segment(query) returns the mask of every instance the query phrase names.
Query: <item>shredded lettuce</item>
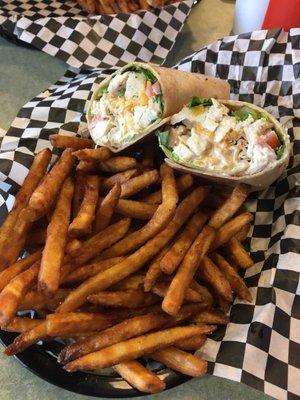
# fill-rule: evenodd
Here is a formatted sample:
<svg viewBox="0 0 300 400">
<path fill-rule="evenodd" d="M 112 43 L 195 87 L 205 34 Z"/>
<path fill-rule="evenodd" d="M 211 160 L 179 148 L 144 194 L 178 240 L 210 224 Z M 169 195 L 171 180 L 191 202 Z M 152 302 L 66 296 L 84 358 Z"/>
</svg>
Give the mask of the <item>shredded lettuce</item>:
<svg viewBox="0 0 300 400">
<path fill-rule="evenodd" d="M 212 105 L 212 100 L 210 99 L 202 98 L 196 97 L 198 96 L 193 96 L 187 106 L 190 108 L 201 105 L 207 107 Z"/>
<path fill-rule="evenodd" d="M 159 144 L 160 148 L 162 149 L 166 156 L 176 162 L 179 162 L 179 158 L 177 154 L 173 152 L 174 151 L 170 148 L 168 146 L 169 131 L 158 132 Z"/>
<path fill-rule="evenodd" d="M 125 93 L 125 88 L 118 90 L 117 95 L 120 97 L 124 97 Z"/>
<path fill-rule="evenodd" d="M 130 68 L 124 71 L 124 72 L 131 71 L 137 72 L 142 74 L 146 80 L 150 81 L 152 84 L 156 82 L 157 80 L 156 76 L 150 71 L 149 70 L 142 67 L 136 66 L 131 66 Z"/>
<path fill-rule="evenodd" d="M 161 114 L 163 114 L 164 108 L 163 99 L 161 94 L 155 96 L 155 101 L 159 104 L 160 108 Z"/>
<path fill-rule="evenodd" d="M 262 114 L 257 111 L 253 109 L 246 106 L 242 107 L 240 109 L 233 112 L 232 111 L 232 116 L 233 116 L 239 121 L 245 121 L 250 115 L 255 120 L 262 118 Z"/>
<path fill-rule="evenodd" d="M 282 132 L 277 129 L 275 129 L 275 131 L 281 144 L 275 151 L 277 158 L 278 161 L 283 155 L 285 150 L 285 144 L 284 137 L 282 133 Z"/>
<path fill-rule="evenodd" d="M 159 140 L 159 144 L 163 146 L 168 147 L 169 131 L 162 131 L 164 132 L 159 132 L 158 134 Z"/>
<path fill-rule="evenodd" d="M 99 100 L 103 95 L 103 94 L 108 92 L 108 85 L 100 88 L 99 89 L 96 96 L 96 100 Z"/>
</svg>

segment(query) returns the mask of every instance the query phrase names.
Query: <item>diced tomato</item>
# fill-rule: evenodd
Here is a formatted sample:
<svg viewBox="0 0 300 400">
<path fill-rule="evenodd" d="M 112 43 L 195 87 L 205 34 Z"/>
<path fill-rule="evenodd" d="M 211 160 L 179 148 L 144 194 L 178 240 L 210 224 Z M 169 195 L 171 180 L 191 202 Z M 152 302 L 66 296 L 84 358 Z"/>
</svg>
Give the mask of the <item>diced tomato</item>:
<svg viewBox="0 0 300 400">
<path fill-rule="evenodd" d="M 267 145 L 271 147 L 273 149 L 275 149 L 280 146 L 280 141 L 275 131 L 273 130 L 271 130 L 266 133 L 266 134 L 259 137 L 258 141 L 260 145 Z"/>
</svg>

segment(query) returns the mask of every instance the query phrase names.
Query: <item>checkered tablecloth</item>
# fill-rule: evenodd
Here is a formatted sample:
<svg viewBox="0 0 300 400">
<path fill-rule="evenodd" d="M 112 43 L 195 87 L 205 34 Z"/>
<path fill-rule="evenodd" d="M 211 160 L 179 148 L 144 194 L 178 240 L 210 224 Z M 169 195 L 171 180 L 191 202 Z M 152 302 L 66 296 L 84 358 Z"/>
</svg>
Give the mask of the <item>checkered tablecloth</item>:
<svg viewBox="0 0 300 400">
<path fill-rule="evenodd" d="M 247 240 L 255 265 L 246 271 L 245 278 L 254 299 L 252 305 L 236 298 L 230 312 L 230 324 L 219 329 L 213 337 L 206 342 L 200 353 L 210 361 L 209 373 L 245 383 L 280 400 L 299 400 L 300 388 L 300 287 L 299 281 L 300 263 L 300 198 L 299 194 L 300 162 L 300 29 L 294 29 L 287 33 L 281 30 L 261 31 L 223 38 L 202 49 L 180 62 L 176 68 L 220 77 L 228 81 L 231 87 L 231 98 L 251 102 L 265 108 L 287 128 L 292 141 L 292 153 L 286 173 L 266 190 L 251 195 L 246 205 L 255 216 L 253 228 Z M 70 69 L 58 82 L 26 104 L 20 111 L 1 143 L 0 166 L 0 216 L 2 220 L 12 205 L 14 196 L 26 175 L 34 154 L 49 144 L 49 134 L 55 132 L 74 134 L 86 131 L 84 112 L 94 83 L 113 71 Z"/>
<path fill-rule="evenodd" d="M 78 68 L 108 68 L 116 65 L 120 66 L 131 61 L 140 60 L 140 61 L 161 63 L 165 60 L 175 41 L 178 34 L 181 30 L 195 0 L 187 0 L 167 6 L 162 9 L 154 9 L 150 11 L 141 11 L 136 13 L 98 16 L 93 15 L 89 16 L 78 7 L 75 0 L 0 0 L 0 24 L 3 34 L 14 37 L 66 62 L 71 66 Z"/>
</svg>

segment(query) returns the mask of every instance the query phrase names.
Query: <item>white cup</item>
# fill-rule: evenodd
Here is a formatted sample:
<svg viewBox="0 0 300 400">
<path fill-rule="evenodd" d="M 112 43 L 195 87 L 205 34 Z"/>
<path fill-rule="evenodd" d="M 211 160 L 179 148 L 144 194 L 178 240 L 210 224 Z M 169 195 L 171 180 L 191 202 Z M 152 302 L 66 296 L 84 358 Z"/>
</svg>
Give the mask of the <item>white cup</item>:
<svg viewBox="0 0 300 400">
<path fill-rule="evenodd" d="M 253 31 L 261 29 L 267 9 L 270 0 L 236 0 L 234 23 L 233 30 L 234 34 L 239 34 Z"/>
</svg>

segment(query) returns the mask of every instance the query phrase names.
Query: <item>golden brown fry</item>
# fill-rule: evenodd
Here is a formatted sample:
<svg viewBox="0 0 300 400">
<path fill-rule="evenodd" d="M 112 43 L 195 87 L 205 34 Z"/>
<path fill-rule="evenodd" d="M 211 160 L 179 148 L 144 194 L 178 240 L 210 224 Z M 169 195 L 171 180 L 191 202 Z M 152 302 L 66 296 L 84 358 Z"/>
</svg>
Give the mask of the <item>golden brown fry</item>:
<svg viewBox="0 0 300 400">
<path fill-rule="evenodd" d="M 82 243 L 80 240 L 73 238 L 75 239 L 69 239 L 66 244 L 65 248 L 65 252 L 66 254 L 70 254 L 76 256 L 76 254 L 79 254 L 82 248 Z"/>
<path fill-rule="evenodd" d="M 190 288 L 189 287 L 186 291 L 184 298 L 184 302 L 189 303 L 193 303 L 204 302 L 204 297 L 200 294 L 194 290 Z M 159 296 L 164 298 L 166 296 L 170 283 L 171 282 L 165 282 L 161 281 L 154 284 L 151 290 L 153 293 Z"/>
<path fill-rule="evenodd" d="M 136 167 L 137 163 L 136 159 L 132 157 L 116 156 L 117 157 L 112 157 L 106 161 L 102 162 L 101 161 L 98 165 L 99 170 L 101 171 L 113 173 L 121 172 Z"/>
<path fill-rule="evenodd" d="M 114 12 L 108 0 L 99 0 L 100 3 L 105 14 L 113 14 Z"/>
<path fill-rule="evenodd" d="M 65 369 L 70 372 L 76 371 L 80 369 L 92 370 L 92 369 L 109 367 L 118 363 L 135 359 L 143 355 L 171 345 L 177 341 L 183 339 L 199 334 L 202 331 L 196 326 L 185 326 L 181 327 L 177 327 L 141 336 L 118 343 L 82 357 L 65 365 Z"/>
<path fill-rule="evenodd" d="M 21 334 L 15 339 L 13 343 L 6 347 L 4 351 L 5 354 L 10 356 L 18 353 L 23 351 L 27 348 L 41 340 L 47 339 L 46 324 L 45 320 L 42 323 L 40 319 L 40 324 L 36 326 L 30 330 L 25 332 Z"/>
<path fill-rule="evenodd" d="M 4 288 L 0 294 L 0 325 L 4 325 L 10 322 L 14 316 L 22 299 L 28 290 L 36 279 L 39 271 L 40 264 L 39 260 L 28 269 L 18 275 L 9 282 Z"/>
<path fill-rule="evenodd" d="M 113 365 L 113 369 L 125 380 L 133 387 L 137 389 L 142 392 L 150 393 L 154 394 L 160 392 L 164 390 L 166 385 L 156 374 L 150 371 L 138 362 L 133 360 L 121 363 L 114 366 Z"/>
<path fill-rule="evenodd" d="M 201 348 L 205 342 L 207 338 L 204 334 L 202 335 L 200 335 L 186 339 L 183 340 L 175 343 L 175 346 L 182 350 L 187 351 L 195 351 Z"/>
<path fill-rule="evenodd" d="M 183 174 L 176 179 L 176 185 L 177 191 L 180 195 L 181 194 L 188 189 L 192 187 L 193 183 L 193 178 L 191 174 Z M 144 198 L 143 199 L 144 202 L 151 204 L 160 204 L 162 201 L 162 194 L 161 190 L 154 192 Z"/>
<path fill-rule="evenodd" d="M 199 213 L 195 214 L 187 224 L 185 228 L 174 243 L 163 257 L 160 262 L 160 267 L 163 272 L 167 274 L 172 274 L 177 268 L 181 262 L 199 233 L 203 227 L 208 217 L 200 211 Z"/>
<path fill-rule="evenodd" d="M 125 0 L 117 0 L 119 6 L 122 13 L 126 13 L 130 12 L 129 7 L 128 9 L 127 1 Z"/>
<path fill-rule="evenodd" d="M 88 295 L 96 293 L 97 291 L 104 290 L 113 285 L 142 268 L 148 262 L 169 242 L 189 217 L 195 210 L 204 198 L 208 191 L 208 187 L 199 187 L 193 191 L 190 195 L 185 198 L 178 207 L 173 218 L 166 228 L 143 246 L 125 259 L 125 260 L 115 265 L 111 268 L 94 276 L 82 284 L 70 294 L 58 310 L 62 312 L 71 311 L 77 308 L 84 303 Z M 109 236 L 103 231 L 104 238 Z M 82 257 L 80 261 L 85 263 L 85 257 L 83 262 Z M 79 255 L 76 260 L 78 262 Z M 129 226 L 128 222 L 127 231 Z"/>
<path fill-rule="evenodd" d="M 97 172 L 98 168 L 97 167 L 97 163 L 93 161 L 80 161 L 77 166 L 76 169 L 78 173 L 78 171 L 85 172 Z"/>
<path fill-rule="evenodd" d="M 103 180 L 101 187 L 105 192 L 105 190 L 107 191 L 111 189 L 117 183 L 121 184 L 124 183 L 135 176 L 137 176 L 139 173 L 138 169 L 134 168 L 121 172 L 117 173 L 111 176 L 104 179 Z"/>
<path fill-rule="evenodd" d="M 57 203 L 50 222 L 47 229 L 47 237 L 42 257 L 38 279 L 38 287 L 41 292 L 50 297 L 58 290 L 60 279 L 60 271 L 64 255 L 71 212 L 71 206 L 74 187 L 71 179 L 67 177 L 58 196 Z"/>
<path fill-rule="evenodd" d="M 195 317 L 194 315 L 193 320 L 192 318 L 193 323 L 202 324 L 212 324 L 216 325 L 223 324 L 227 324 L 229 321 L 229 317 L 222 312 L 218 310 L 214 309 L 208 309 L 200 311 Z"/>
<path fill-rule="evenodd" d="M 162 304 L 162 309 L 171 315 L 176 315 L 181 307 L 185 294 L 191 282 L 196 271 L 214 239 L 215 235 L 214 229 L 208 226 L 205 226 L 195 240 L 192 245 L 189 251 L 184 258 L 175 276 L 172 280 Z"/>
<path fill-rule="evenodd" d="M 159 175 L 157 171 L 158 170 L 149 170 L 151 171 L 147 171 L 142 174 L 132 178 L 121 185 L 121 198 L 126 198 L 131 196 L 137 193 L 143 189 L 155 183 L 159 180 Z"/>
<path fill-rule="evenodd" d="M 45 297 L 42 293 L 33 290 L 28 292 L 21 301 L 18 307 L 18 311 L 31 310 L 47 310 L 54 311 L 70 292 L 70 290 L 66 289 L 59 289 L 51 299 Z"/>
<path fill-rule="evenodd" d="M 228 301 L 232 301 L 232 293 L 230 285 L 226 278 L 212 261 L 209 257 L 205 256 L 202 260 L 198 271 L 202 279 L 209 283 L 219 295 Z"/>
<path fill-rule="evenodd" d="M 139 289 L 128 289 L 130 290 L 116 291 L 105 291 L 97 293 L 93 295 L 88 296 L 87 300 L 92 303 L 101 305 L 109 307 L 113 307 L 136 308 L 142 306 L 146 306 L 154 304 L 160 301 L 159 297 L 151 293 L 146 293 Z"/>
<path fill-rule="evenodd" d="M 2 291 L 5 286 L 14 278 L 22 272 L 26 270 L 30 267 L 37 261 L 41 259 L 42 250 L 39 250 L 29 255 L 24 258 L 19 260 L 4 270 L 4 271 L 0 272 L 0 291 Z"/>
<path fill-rule="evenodd" d="M 76 150 L 88 148 L 93 148 L 95 144 L 94 144 L 93 140 L 85 138 L 77 137 L 73 136 L 69 136 L 58 134 L 53 134 L 48 137 L 53 147 L 61 148 L 65 149 L 66 148 L 71 148 L 74 150 Z"/>
<path fill-rule="evenodd" d="M 177 348 L 173 346 L 167 348 L 161 349 L 150 354 L 150 357 L 157 361 L 162 363 L 166 366 L 174 370 L 186 375 L 195 377 L 199 376 L 203 376 L 207 371 L 207 361 L 193 355 Z"/>
<path fill-rule="evenodd" d="M 223 313 L 227 314 L 229 311 L 231 307 L 231 302 L 230 302 L 223 297 L 216 291 L 214 291 L 214 296 L 216 303 L 217 304 L 218 304 L 220 308 L 223 312 Z"/>
<path fill-rule="evenodd" d="M 76 284 L 80 283 L 88 278 L 97 274 L 110 268 L 114 265 L 124 260 L 124 257 L 117 257 L 105 260 L 104 260 L 83 266 L 76 269 L 68 275 L 66 277 L 62 282 L 62 284 L 66 285 L 72 284 Z"/>
<path fill-rule="evenodd" d="M 251 225 L 249 224 L 245 224 L 247 225 L 244 225 L 240 231 L 235 235 L 235 237 L 238 241 L 242 242 L 246 239 L 248 234 L 251 227 Z"/>
<path fill-rule="evenodd" d="M 47 335 L 52 337 L 59 336 L 63 336 L 70 335 L 74 333 L 80 333 L 98 331 L 105 329 L 112 325 L 114 321 L 113 316 L 109 318 L 109 316 L 97 313 L 70 312 L 72 313 L 56 313 L 47 315 L 46 322 L 46 327 Z"/>
<path fill-rule="evenodd" d="M 58 193 L 64 181 L 69 174 L 75 162 L 75 158 L 72 154 L 72 149 L 67 148 L 62 154 L 58 161 L 54 165 L 53 167 L 33 193 L 29 201 L 29 206 L 34 210 L 41 216 L 45 215 L 50 209 L 55 200 Z"/>
<path fill-rule="evenodd" d="M 115 211 L 120 214 L 124 216 L 129 217 L 136 219 L 147 220 L 151 219 L 156 211 L 158 206 L 153 204 L 149 204 L 144 202 L 137 201 L 125 199 L 119 199 Z"/>
<path fill-rule="evenodd" d="M 165 164 L 162 164 L 160 170 L 162 181 L 162 192 L 163 200 L 161 204 L 157 209 L 151 220 L 144 226 L 140 229 L 128 235 L 121 241 L 117 243 L 109 249 L 102 253 L 103 258 L 108 258 L 125 255 L 141 246 L 148 240 L 152 238 L 166 226 L 174 214 L 178 200 L 178 197 L 175 185 L 175 181 L 173 171 L 170 167 Z"/>
<path fill-rule="evenodd" d="M 146 275 L 144 279 L 144 288 L 145 292 L 149 292 L 153 287 L 156 281 L 157 281 L 159 277 L 162 273 L 160 266 L 160 262 L 163 257 L 167 252 L 169 250 L 169 246 L 167 246 L 161 250 L 158 254 L 151 262 L 147 271 Z"/>
<path fill-rule="evenodd" d="M 72 205 L 72 216 L 74 219 L 77 215 L 80 209 L 84 195 L 85 189 L 86 175 L 85 173 L 81 171 L 77 171 L 76 173 L 75 180 L 74 191 Z"/>
<path fill-rule="evenodd" d="M 96 0 L 86 0 L 86 11 L 89 13 L 95 13 L 96 9 L 95 4 L 96 4 Z"/>
<path fill-rule="evenodd" d="M 218 247 L 223 245 L 231 239 L 234 235 L 238 233 L 243 226 L 253 220 L 253 216 L 250 212 L 246 212 L 237 216 L 230 220 L 220 228 L 218 230 L 216 233 L 216 237 L 211 249 L 212 250 L 216 250 Z"/>
<path fill-rule="evenodd" d="M 229 197 L 215 212 L 211 218 L 208 224 L 212 227 L 218 229 L 228 221 L 239 209 L 246 199 L 249 191 L 247 185 L 241 184 L 236 186 L 232 193 Z"/>
<path fill-rule="evenodd" d="M 121 191 L 121 187 L 119 183 L 117 183 L 100 203 L 97 210 L 95 219 L 94 224 L 93 233 L 95 234 L 106 228 L 109 225 L 114 212 L 120 197 Z"/>
<path fill-rule="evenodd" d="M 10 332 L 16 332 L 20 333 L 25 332 L 32 329 L 41 323 L 41 321 L 36 319 L 32 319 L 27 317 L 14 317 L 8 325 L 2 326 L 1 325 L 1 330 L 7 331 Z"/>
<path fill-rule="evenodd" d="M 233 291 L 239 295 L 243 300 L 250 302 L 252 301 L 252 296 L 250 291 L 243 280 L 235 270 L 221 255 L 216 253 L 215 255 L 214 253 L 213 259 L 216 264 L 224 275 L 228 281 Z"/>
<path fill-rule="evenodd" d="M 95 213 L 99 195 L 99 180 L 98 176 L 92 175 L 88 175 L 86 179 L 86 183 L 84 197 L 79 211 L 77 215 L 73 220 L 69 227 L 68 231 L 69 237 L 80 237 L 91 233 L 92 229 L 92 224 L 95 218 Z"/>
<path fill-rule="evenodd" d="M 109 289 L 112 290 L 124 290 L 139 289 L 142 287 L 144 280 L 145 275 L 141 273 L 137 273 L 137 274 L 132 275 L 124 279 Z"/>
<path fill-rule="evenodd" d="M 99 162 L 108 160 L 112 155 L 112 153 L 108 148 L 104 147 L 101 147 L 97 148 L 83 148 L 72 153 L 76 156 L 79 161 L 88 161 Z"/>
<path fill-rule="evenodd" d="M 149 10 L 150 8 L 149 4 L 148 4 L 147 0 L 139 0 L 140 5 L 140 9 L 143 10 Z"/>
<path fill-rule="evenodd" d="M 229 250 L 233 259 L 237 263 L 239 267 L 244 269 L 249 268 L 254 265 L 254 263 L 250 256 L 241 243 L 234 237 L 233 237 L 229 240 L 228 244 Z"/>
</svg>

